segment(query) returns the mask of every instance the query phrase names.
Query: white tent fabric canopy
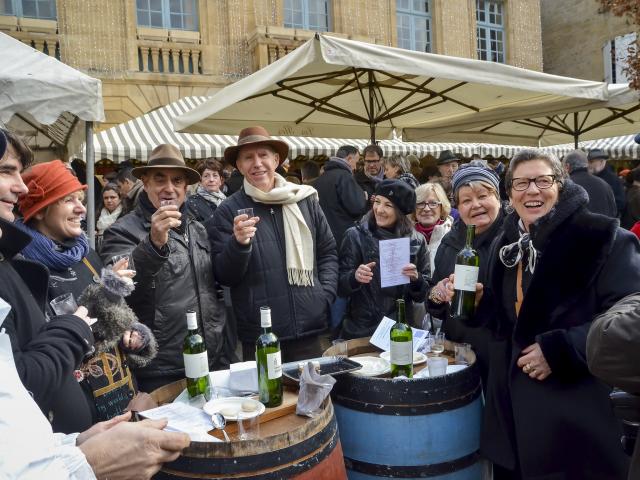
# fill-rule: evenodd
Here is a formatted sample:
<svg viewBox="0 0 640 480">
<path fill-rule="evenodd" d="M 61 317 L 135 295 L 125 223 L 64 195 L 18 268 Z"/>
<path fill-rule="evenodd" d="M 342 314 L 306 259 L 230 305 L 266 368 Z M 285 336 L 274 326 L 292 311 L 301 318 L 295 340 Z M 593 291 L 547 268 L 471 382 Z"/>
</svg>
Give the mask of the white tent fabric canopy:
<svg viewBox="0 0 640 480">
<path fill-rule="evenodd" d="M 608 100 L 578 107 L 572 101 L 560 102 L 540 115 L 527 116 L 524 110 L 519 118 L 508 121 L 511 112 L 505 110 L 504 115 L 499 111 L 495 111 L 497 121 L 474 126 L 454 119 L 443 122 L 435 127 L 421 125 L 403 130 L 403 137 L 416 141 L 489 141 L 499 143 L 536 146 L 550 146 L 572 142 L 572 148 L 577 139 L 584 141 L 623 135 L 638 132 L 640 123 L 640 92 L 631 89 L 625 85 L 607 85 Z"/>
<path fill-rule="evenodd" d="M 495 63 L 419 52 L 347 40 L 320 34 L 274 63 L 221 90 L 205 103 L 175 119 L 176 130 L 185 132 L 227 134 L 238 132 L 248 121 L 265 126 L 272 134 L 320 137 L 333 137 L 338 133 L 347 137 L 366 138 L 390 138 L 394 129 L 398 131 L 417 125 L 432 128 L 443 122 L 464 122 L 468 127 L 544 113 L 558 104 L 582 107 L 608 99 L 606 84 L 546 74 Z M 496 118 L 494 111 L 500 111 L 500 117 Z"/>
<path fill-rule="evenodd" d="M 194 96 L 184 98 L 122 124 L 96 134 L 94 138 L 94 152 L 96 161 L 106 157 L 117 163 L 133 158 L 143 161 L 147 160 L 148 156 L 155 146 L 162 143 L 170 143 L 176 145 L 187 159 L 199 159 L 211 157 L 221 158 L 226 147 L 237 144 L 237 136 L 231 135 L 187 134 L 174 132 L 172 119 L 206 102 L 211 97 L 200 97 Z M 420 157 L 430 154 L 436 156 L 443 150 L 449 149 L 468 158 L 475 153 L 482 155 L 489 153 L 495 156 L 505 155 L 505 149 L 511 151 L 514 147 L 467 143 L 406 143 L 399 140 L 383 140 L 378 143 L 386 155 L 412 153 Z M 342 144 L 351 144 L 362 150 L 370 141 L 366 139 L 348 139 L 278 136 L 290 146 L 290 158 L 296 158 L 299 154 L 311 157 L 318 155 L 332 156 Z"/>
<path fill-rule="evenodd" d="M 586 151 L 593 149 L 601 149 L 608 154 L 611 159 L 640 159 L 640 146 L 634 140 L 635 135 L 626 135 L 596 140 L 580 142 L 578 147 Z M 553 153 L 560 157 L 575 149 L 574 143 L 546 147 L 543 149 Z M 637 129 L 640 130 L 640 125 Z"/>
<path fill-rule="evenodd" d="M 83 122 L 77 120 L 100 122 L 105 120 L 102 96 L 101 82 L 3 33 L 0 33 L 0 50 L 3 54 L 3 64 L 0 76 L 0 121 L 9 128 L 27 139 L 30 147 L 35 151 L 50 148 L 66 149 L 70 153 L 78 152 L 84 136 Z"/>
</svg>

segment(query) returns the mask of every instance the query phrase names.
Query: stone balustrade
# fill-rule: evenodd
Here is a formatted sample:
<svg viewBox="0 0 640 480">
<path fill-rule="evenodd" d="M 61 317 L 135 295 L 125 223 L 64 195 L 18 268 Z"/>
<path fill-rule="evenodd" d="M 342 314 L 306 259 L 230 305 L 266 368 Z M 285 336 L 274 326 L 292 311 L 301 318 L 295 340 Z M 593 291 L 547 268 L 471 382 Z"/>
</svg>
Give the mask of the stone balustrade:
<svg viewBox="0 0 640 480">
<path fill-rule="evenodd" d="M 170 30 L 162 29 L 138 27 L 137 31 L 138 41 L 138 68 L 140 72 L 153 73 L 199 75 L 203 73 L 203 66 L 202 49 L 199 32 Z"/>
<path fill-rule="evenodd" d="M 54 20 L 47 20 L 0 15 L 0 30 L 43 53 L 56 58 L 60 61 L 60 43 L 57 28 L 57 22 Z"/>
</svg>

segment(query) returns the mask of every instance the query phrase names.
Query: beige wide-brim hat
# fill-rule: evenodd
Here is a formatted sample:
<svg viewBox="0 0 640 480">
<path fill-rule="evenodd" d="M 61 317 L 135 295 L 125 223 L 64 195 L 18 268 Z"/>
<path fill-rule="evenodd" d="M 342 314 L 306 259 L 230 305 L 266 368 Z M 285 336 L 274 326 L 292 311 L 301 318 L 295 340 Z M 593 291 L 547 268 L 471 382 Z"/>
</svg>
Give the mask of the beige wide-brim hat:
<svg viewBox="0 0 640 480">
<path fill-rule="evenodd" d="M 155 170 L 171 168 L 183 170 L 187 177 L 189 185 L 200 182 L 201 178 L 200 174 L 194 169 L 187 167 L 183 157 L 180 151 L 176 146 L 169 144 L 161 144 L 154 148 L 149 157 L 147 165 L 134 168 L 131 173 L 136 177 L 140 179 L 144 173 Z"/>
<path fill-rule="evenodd" d="M 287 158 L 289 151 L 289 147 L 285 142 L 271 138 L 271 137 L 265 128 L 260 126 L 244 128 L 239 135 L 237 146 L 231 146 L 226 148 L 224 154 L 225 161 L 235 167 L 237 158 L 239 151 L 243 146 L 252 145 L 269 145 L 279 154 L 279 164 L 282 164 Z"/>
</svg>

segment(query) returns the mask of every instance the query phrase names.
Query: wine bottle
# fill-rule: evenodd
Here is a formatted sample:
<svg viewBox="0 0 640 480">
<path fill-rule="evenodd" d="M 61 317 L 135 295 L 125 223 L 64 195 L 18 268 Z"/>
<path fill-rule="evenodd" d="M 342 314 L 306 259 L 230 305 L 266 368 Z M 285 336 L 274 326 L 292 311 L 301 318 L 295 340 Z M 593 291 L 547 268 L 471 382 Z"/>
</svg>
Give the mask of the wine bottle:
<svg viewBox="0 0 640 480">
<path fill-rule="evenodd" d="M 413 336 L 411 327 L 406 323 L 405 316 L 405 302 L 402 298 L 397 300 L 397 320 L 390 330 L 390 351 L 391 373 L 392 377 L 403 375 L 411 379 L 413 375 Z"/>
<path fill-rule="evenodd" d="M 199 395 L 206 395 L 209 387 L 209 368 L 207 351 L 205 341 L 198 328 L 196 313 L 193 311 L 187 311 L 187 327 L 188 331 L 183 344 L 183 355 L 187 388 L 190 399 Z"/>
<path fill-rule="evenodd" d="M 475 310 L 476 286 L 478 276 L 480 259 L 478 253 L 473 248 L 473 242 L 475 235 L 475 225 L 468 225 L 466 233 L 466 243 L 463 249 L 457 254 L 455 268 L 454 272 L 455 276 L 454 283 L 454 296 L 451 307 L 450 317 L 456 321 L 460 320 L 462 321 L 469 320 L 473 317 Z"/>
<path fill-rule="evenodd" d="M 260 312 L 262 333 L 258 338 L 256 342 L 256 361 L 258 374 L 259 400 L 267 407 L 272 408 L 281 405 L 283 400 L 282 373 L 282 369 L 280 343 L 276 335 L 272 332 L 271 315 L 271 310 L 269 306 L 260 307 Z"/>
</svg>

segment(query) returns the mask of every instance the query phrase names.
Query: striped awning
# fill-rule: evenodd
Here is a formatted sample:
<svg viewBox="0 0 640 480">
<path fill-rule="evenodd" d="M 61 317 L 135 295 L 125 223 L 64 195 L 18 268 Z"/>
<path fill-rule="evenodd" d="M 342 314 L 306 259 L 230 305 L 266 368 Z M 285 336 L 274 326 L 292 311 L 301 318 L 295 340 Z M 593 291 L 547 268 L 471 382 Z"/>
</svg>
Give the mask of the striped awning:
<svg viewBox="0 0 640 480">
<path fill-rule="evenodd" d="M 640 146 L 634 140 L 635 135 L 622 136 L 606 138 L 595 140 L 580 142 L 578 148 L 587 151 L 593 149 L 601 149 L 608 154 L 611 159 L 640 159 Z M 560 157 L 574 150 L 575 148 L 573 143 L 564 144 L 546 147 L 543 150 L 551 152 Z"/>
<path fill-rule="evenodd" d="M 237 143 L 237 136 L 228 135 L 185 134 L 174 132 L 172 118 L 185 112 L 206 101 L 208 97 L 195 97 L 186 97 L 127 122 L 98 133 L 94 136 L 95 160 L 108 158 L 117 163 L 130 159 L 147 160 L 148 156 L 155 146 L 162 143 L 170 143 L 179 147 L 185 158 L 192 160 L 211 157 L 221 158 L 226 148 Z M 502 155 L 500 147 L 477 143 L 412 143 L 395 140 L 381 140 L 379 144 L 386 156 L 393 154 L 414 154 L 421 158 L 428 154 L 436 156 L 443 150 L 447 149 L 467 157 L 477 154 L 482 155 L 489 153 L 495 156 Z M 311 157 L 322 155 L 330 156 L 335 154 L 340 145 L 351 144 L 362 150 L 370 142 L 366 139 L 351 139 L 275 136 L 288 144 L 290 148 L 290 158 L 294 159 L 300 155 Z"/>
</svg>

